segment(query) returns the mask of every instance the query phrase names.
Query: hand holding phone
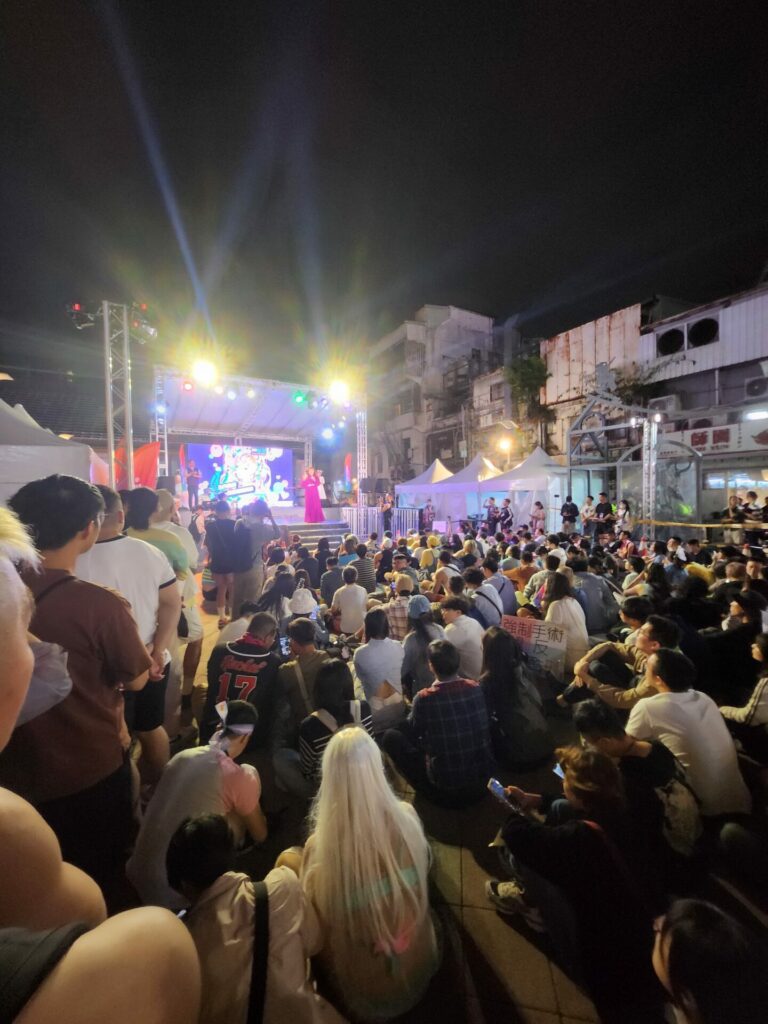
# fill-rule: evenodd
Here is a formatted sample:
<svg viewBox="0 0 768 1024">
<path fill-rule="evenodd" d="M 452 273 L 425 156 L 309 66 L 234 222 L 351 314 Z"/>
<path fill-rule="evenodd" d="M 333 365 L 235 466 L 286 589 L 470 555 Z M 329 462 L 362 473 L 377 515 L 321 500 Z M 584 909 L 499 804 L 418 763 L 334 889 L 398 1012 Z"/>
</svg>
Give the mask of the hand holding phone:
<svg viewBox="0 0 768 1024">
<path fill-rule="evenodd" d="M 490 778 L 487 784 L 487 788 L 496 799 L 511 811 L 518 813 L 523 813 L 521 806 L 510 798 L 502 784 L 496 778 Z"/>
</svg>

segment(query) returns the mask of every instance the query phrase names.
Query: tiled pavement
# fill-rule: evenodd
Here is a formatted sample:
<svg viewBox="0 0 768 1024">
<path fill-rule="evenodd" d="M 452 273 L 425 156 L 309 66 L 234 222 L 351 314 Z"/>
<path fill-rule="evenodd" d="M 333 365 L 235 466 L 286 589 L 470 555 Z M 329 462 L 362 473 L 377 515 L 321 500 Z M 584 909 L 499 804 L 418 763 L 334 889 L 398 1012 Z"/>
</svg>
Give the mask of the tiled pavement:
<svg viewBox="0 0 768 1024">
<path fill-rule="evenodd" d="M 530 931 L 524 922 L 498 915 L 484 896 L 484 883 L 488 877 L 496 877 L 496 852 L 488 847 L 503 819 L 503 811 L 490 795 L 478 806 L 462 811 L 445 811 L 416 798 L 400 779 L 395 782 L 405 798 L 414 802 L 423 820 L 433 850 L 433 905 L 442 925 L 444 952 L 442 965 L 424 1002 L 400 1020 L 400 1024 L 567 1024 L 598 1020 L 592 1003 L 549 957 L 545 938 Z M 240 866 L 258 878 L 268 871 L 281 849 L 303 840 L 303 807 L 290 807 L 271 823 L 271 835 L 262 848 L 251 852 Z M 557 781 L 548 769 L 531 774 L 501 775 L 501 779 L 535 791 L 557 791 Z M 205 686 L 205 665 L 217 633 L 215 617 L 204 615 L 206 637 L 197 682 Z M 567 721 L 553 721 L 558 741 L 567 742 L 572 738 Z"/>
</svg>

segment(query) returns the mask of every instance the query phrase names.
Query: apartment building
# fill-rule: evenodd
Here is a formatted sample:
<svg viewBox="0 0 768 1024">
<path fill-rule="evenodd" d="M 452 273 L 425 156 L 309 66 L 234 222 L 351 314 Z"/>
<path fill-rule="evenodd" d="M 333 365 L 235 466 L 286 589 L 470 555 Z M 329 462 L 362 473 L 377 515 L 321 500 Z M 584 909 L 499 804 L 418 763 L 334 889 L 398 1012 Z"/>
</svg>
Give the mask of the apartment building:
<svg viewBox="0 0 768 1024">
<path fill-rule="evenodd" d="M 413 319 L 405 322 L 377 342 L 371 350 L 371 375 L 368 394 L 369 408 L 369 472 L 376 480 L 398 482 L 419 474 L 437 457 L 453 470 L 461 468 L 471 456 L 475 381 L 498 370 L 502 362 L 502 348 L 491 317 L 450 306 L 426 305 L 417 311 Z M 488 412 L 492 403 L 488 384 Z"/>
</svg>

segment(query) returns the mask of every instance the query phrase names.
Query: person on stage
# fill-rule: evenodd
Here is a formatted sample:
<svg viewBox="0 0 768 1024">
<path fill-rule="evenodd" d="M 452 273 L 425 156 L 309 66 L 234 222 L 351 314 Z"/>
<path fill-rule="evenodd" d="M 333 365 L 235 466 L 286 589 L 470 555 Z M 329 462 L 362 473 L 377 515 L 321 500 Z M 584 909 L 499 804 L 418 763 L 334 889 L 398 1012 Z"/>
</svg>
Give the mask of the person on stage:
<svg viewBox="0 0 768 1024">
<path fill-rule="evenodd" d="M 305 523 L 317 523 L 324 522 L 325 518 L 319 495 L 320 483 L 320 479 L 314 467 L 308 467 L 305 475 L 299 485 L 304 488 L 305 494 Z"/>
<path fill-rule="evenodd" d="M 198 489 L 199 491 L 199 483 L 201 479 L 201 473 L 193 459 L 188 462 L 186 473 L 189 505 L 190 510 L 194 510 L 198 508 L 199 504 Z"/>
<path fill-rule="evenodd" d="M 423 509 L 422 516 L 423 531 L 427 533 L 431 532 L 435 516 L 435 511 L 431 499 L 428 499 Z"/>
<path fill-rule="evenodd" d="M 494 496 L 490 496 L 483 504 L 486 514 L 486 521 L 490 533 L 495 534 L 499 516 L 499 510 Z"/>
<path fill-rule="evenodd" d="M 323 471 L 318 469 L 316 473 L 319 482 L 318 489 L 318 496 L 321 504 L 327 500 L 327 495 Z"/>
<path fill-rule="evenodd" d="M 502 530 L 508 530 L 513 524 L 513 513 L 511 507 L 511 498 L 504 498 L 499 513 L 498 524 L 497 529 Z"/>
</svg>

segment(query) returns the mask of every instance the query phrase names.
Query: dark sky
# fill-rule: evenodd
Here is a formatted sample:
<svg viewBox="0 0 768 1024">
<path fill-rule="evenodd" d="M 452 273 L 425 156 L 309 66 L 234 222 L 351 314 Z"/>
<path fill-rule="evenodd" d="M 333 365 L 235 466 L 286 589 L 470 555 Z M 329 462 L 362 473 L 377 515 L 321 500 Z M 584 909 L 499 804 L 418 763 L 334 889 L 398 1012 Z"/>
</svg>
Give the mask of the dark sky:
<svg viewBox="0 0 768 1024">
<path fill-rule="evenodd" d="M 62 312 L 67 300 L 142 298 L 154 305 L 170 352 L 179 338 L 205 328 L 195 295 L 204 297 L 214 330 L 238 368 L 257 375 L 284 373 L 301 379 L 303 362 L 339 345 L 356 351 L 427 303 L 451 303 L 502 318 L 518 313 L 530 334 L 554 331 L 657 293 L 703 301 L 755 284 L 768 254 L 768 79 L 764 3 L 666 0 L 506 0 L 502 2 L 297 2 L 132 0 L 121 3 L 5 0 L 0 8 L 3 53 L 0 262 L 0 342 L 6 362 L 75 363 L 97 340 L 71 330 Z M 165 198 L 155 172 L 168 174 Z M 146 139 L 157 142 L 154 170 Z"/>
</svg>

